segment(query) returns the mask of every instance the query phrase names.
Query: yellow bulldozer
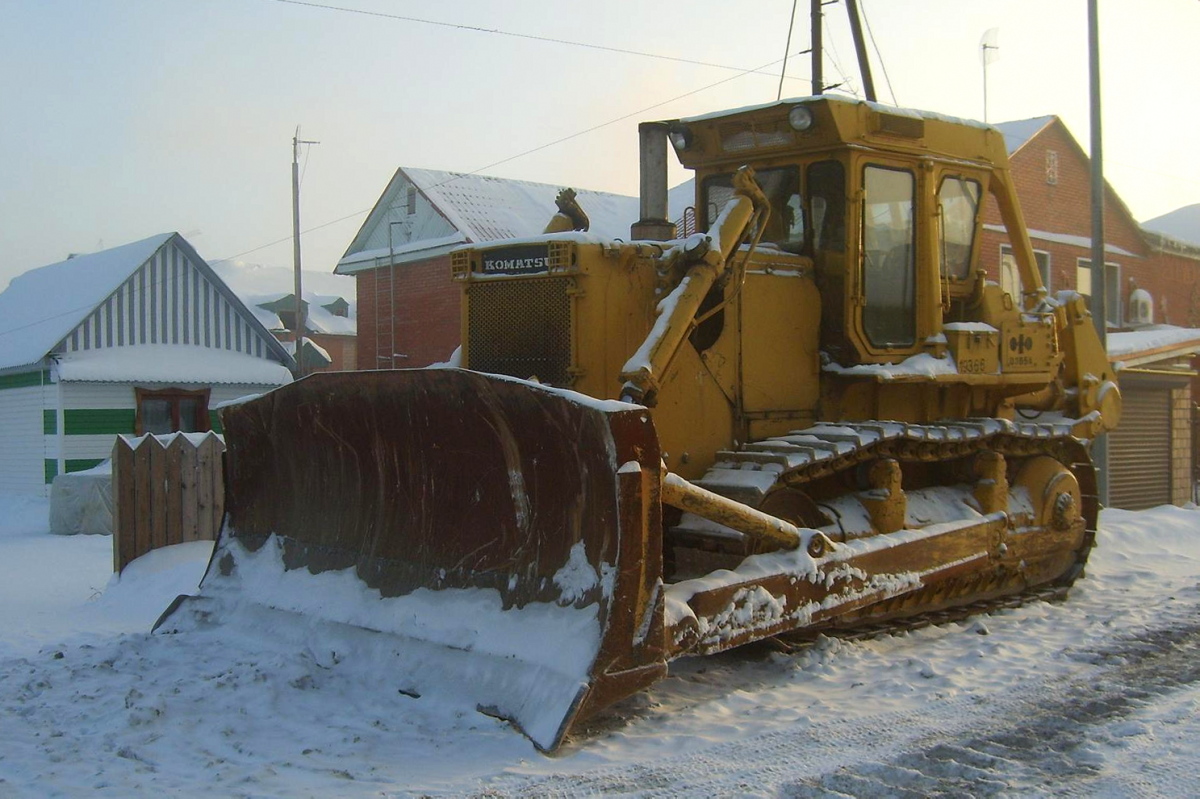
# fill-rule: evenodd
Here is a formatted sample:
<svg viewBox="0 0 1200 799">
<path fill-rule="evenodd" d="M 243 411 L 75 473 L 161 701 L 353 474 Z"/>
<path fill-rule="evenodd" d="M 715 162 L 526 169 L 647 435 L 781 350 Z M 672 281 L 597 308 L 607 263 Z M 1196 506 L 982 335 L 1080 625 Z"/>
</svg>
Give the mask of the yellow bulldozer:
<svg viewBox="0 0 1200 799">
<path fill-rule="evenodd" d="M 772 636 L 807 636 L 1064 592 L 1081 573 L 1094 539 L 1098 507 L 1087 441 L 1117 423 L 1121 397 L 1083 298 L 1043 289 L 1015 194 L 1002 135 L 984 124 L 826 95 L 641 126 L 641 217 L 628 242 L 598 239 L 569 189 L 543 236 L 463 247 L 452 255 L 452 276 L 463 292 L 461 367 L 318 374 L 225 410 L 227 492 L 225 525 L 198 596 L 180 598 L 158 623 L 159 631 L 184 631 L 245 603 L 390 634 L 400 688 L 415 696 L 451 677 L 485 711 L 514 722 L 543 750 L 554 750 L 579 720 L 661 679 L 676 657 L 714 653 Z M 980 269 L 984 202 L 991 196 L 1000 211 L 1025 288 L 1021 297 L 1008 295 Z M 667 217 L 667 153 L 695 172 L 695 234 L 679 237 Z M 325 600 L 323 577 L 360 586 L 359 603 Z"/>
</svg>

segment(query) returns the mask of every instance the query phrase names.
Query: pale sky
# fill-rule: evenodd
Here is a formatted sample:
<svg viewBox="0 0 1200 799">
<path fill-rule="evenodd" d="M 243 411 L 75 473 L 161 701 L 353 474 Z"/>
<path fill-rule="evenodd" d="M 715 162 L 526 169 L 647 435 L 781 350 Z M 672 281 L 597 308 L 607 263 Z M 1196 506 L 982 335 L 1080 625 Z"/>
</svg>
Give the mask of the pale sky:
<svg viewBox="0 0 1200 799">
<path fill-rule="evenodd" d="M 775 100 L 793 0 L 691 0 L 687 2 L 486 0 L 313 0 L 376 14 L 353 13 L 275 0 L 0 0 L 0 289 L 16 274 L 67 257 L 177 229 L 209 260 L 229 258 L 285 268 L 292 266 L 290 162 L 293 131 L 320 143 L 303 156 L 302 236 L 305 269 L 331 271 L 398 165 L 471 172 L 636 195 L 638 120 L 673 118 Z M 1000 58 L 989 67 L 988 119 L 993 122 L 1059 114 L 1086 151 L 1089 143 L 1086 0 L 860 0 L 879 51 L 870 52 L 880 101 L 960 116 L 983 117 L 980 39 L 988 29 L 999 28 Z M 1200 201 L 1200 159 L 1197 155 L 1200 0 L 1100 0 L 1105 174 L 1139 221 Z M 843 4 L 826 6 L 826 82 L 850 75 L 849 89 L 860 89 Z M 789 59 L 783 96 L 809 95 L 810 60 L 806 54 Z M 808 48 L 808 1 L 799 0 L 791 53 Z M 544 41 L 563 40 L 732 67 L 706 66 Z M 510 36 L 379 16 L 402 16 L 522 35 Z M 513 156 L 628 116 L 617 122 L 520 157 Z M 738 72 L 769 64 L 761 74 Z"/>
</svg>

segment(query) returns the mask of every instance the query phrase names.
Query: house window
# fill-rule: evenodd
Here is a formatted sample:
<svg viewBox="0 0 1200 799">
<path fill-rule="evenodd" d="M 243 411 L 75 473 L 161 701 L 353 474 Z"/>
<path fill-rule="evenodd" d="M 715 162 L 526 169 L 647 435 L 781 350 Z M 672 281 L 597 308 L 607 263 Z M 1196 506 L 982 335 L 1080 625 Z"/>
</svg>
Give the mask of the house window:
<svg viewBox="0 0 1200 799">
<path fill-rule="evenodd" d="M 1120 266 L 1115 263 L 1105 263 L 1105 290 L 1106 322 L 1109 327 L 1121 327 L 1123 318 L 1120 288 Z M 1090 259 L 1079 258 L 1077 262 L 1077 289 L 1078 293 L 1088 298 L 1088 306 L 1090 310 L 1090 298 L 1092 294 L 1092 276 Z"/>
<path fill-rule="evenodd" d="M 406 193 L 406 213 L 413 216 L 416 212 L 416 205 L 417 191 L 415 187 L 409 186 Z"/>
<path fill-rule="evenodd" d="M 1003 291 L 1011 296 L 1018 304 L 1024 290 L 1013 251 L 1010 245 L 1001 245 L 1000 256 L 1000 282 Z M 1051 285 L 1050 256 L 1048 252 L 1034 250 L 1035 261 L 1043 285 L 1049 292 Z"/>
<path fill-rule="evenodd" d="M 175 432 L 202 432 L 210 429 L 208 408 L 209 390 L 190 391 L 175 389 L 157 391 L 135 388 L 137 405 L 136 434 L 165 434 Z"/>
<path fill-rule="evenodd" d="M 1058 181 L 1059 169 L 1058 152 L 1051 150 L 1047 150 L 1045 167 L 1046 183 L 1050 185 L 1057 185 Z"/>
</svg>

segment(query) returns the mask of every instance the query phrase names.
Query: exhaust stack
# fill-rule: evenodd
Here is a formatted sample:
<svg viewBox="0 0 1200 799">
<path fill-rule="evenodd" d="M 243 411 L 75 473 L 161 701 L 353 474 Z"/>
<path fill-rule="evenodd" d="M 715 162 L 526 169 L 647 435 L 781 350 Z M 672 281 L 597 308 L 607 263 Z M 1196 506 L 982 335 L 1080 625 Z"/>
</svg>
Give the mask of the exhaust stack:
<svg viewBox="0 0 1200 799">
<path fill-rule="evenodd" d="M 640 154 L 640 220 L 631 227 L 631 239 L 665 241 L 675 238 L 675 225 L 668 219 L 667 180 L 667 146 L 668 124 L 661 122 L 651 122 L 639 124 Z"/>
</svg>

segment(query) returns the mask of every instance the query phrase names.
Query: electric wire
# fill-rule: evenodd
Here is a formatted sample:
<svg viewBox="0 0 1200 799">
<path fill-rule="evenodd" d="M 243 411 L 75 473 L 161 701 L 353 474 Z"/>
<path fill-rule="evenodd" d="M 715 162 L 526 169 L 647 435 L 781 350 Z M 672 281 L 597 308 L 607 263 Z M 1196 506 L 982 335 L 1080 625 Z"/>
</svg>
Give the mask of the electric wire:
<svg viewBox="0 0 1200 799">
<path fill-rule="evenodd" d="M 491 163 L 424 188 L 426 190 L 449 183 L 462 177 L 470 176 L 611 125 L 645 113 L 651 110 L 711 89 L 757 71 L 773 67 L 783 59 L 776 60 L 673 97 L 588 128 Z M 90 310 L 94 307 L 90 305 L 70 309 L 43 318 L 37 321 L 7 329 L 0 329 L 0 336 L 15 333 L 50 320 Z M 234 260 L 248 254 L 292 240 L 290 235 L 230 256 L 206 261 L 210 265 Z M 370 212 L 371 207 L 301 230 L 302 235 L 334 225 Z M 390 211 L 398 206 L 392 206 L 385 210 Z M 152 288 L 157 284 L 153 282 L 147 288 Z"/>
<path fill-rule="evenodd" d="M 577 41 L 464 24 L 445 22 L 417 17 L 314 2 L 310 0 L 270 0 L 273 2 L 388 19 L 393 20 L 522 39 L 571 46 L 608 52 L 720 69 L 742 73 L 762 71 L 765 67 L 758 67 L 747 71 L 739 67 L 681 57 L 658 54 L 624 48 Z"/>
<path fill-rule="evenodd" d="M 444 185 L 460 178 L 472 176 L 493 168 L 634 117 L 639 116 L 649 111 L 719 86 L 744 76 L 778 64 L 783 59 L 777 59 L 768 63 L 687 92 L 579 131 L 521 152 L 484 165 L 441 182 L 421 188 L 423 192 Z M 288 236 L 221 259 L 216 259 L 213 263 L 233 260 L 249 254 L 291 240 Z M 373 207 L 360 210 L 339 218 L 301 231 L 302 235 L 345 221 L 371 211 Z M 396 206 L 390 206 L 386 211 L 394 210 Z"/>
<path fill-rule="evenodd" d="M 891 96 L 893 105 L 898 105 L 886 66 L 878 45 L 873 33 L 866 10 L 866 4 L 864 1 L 860 6 L 864 23 L 877 57 L 878 62 L 882 71 Z"/>
</svg>

